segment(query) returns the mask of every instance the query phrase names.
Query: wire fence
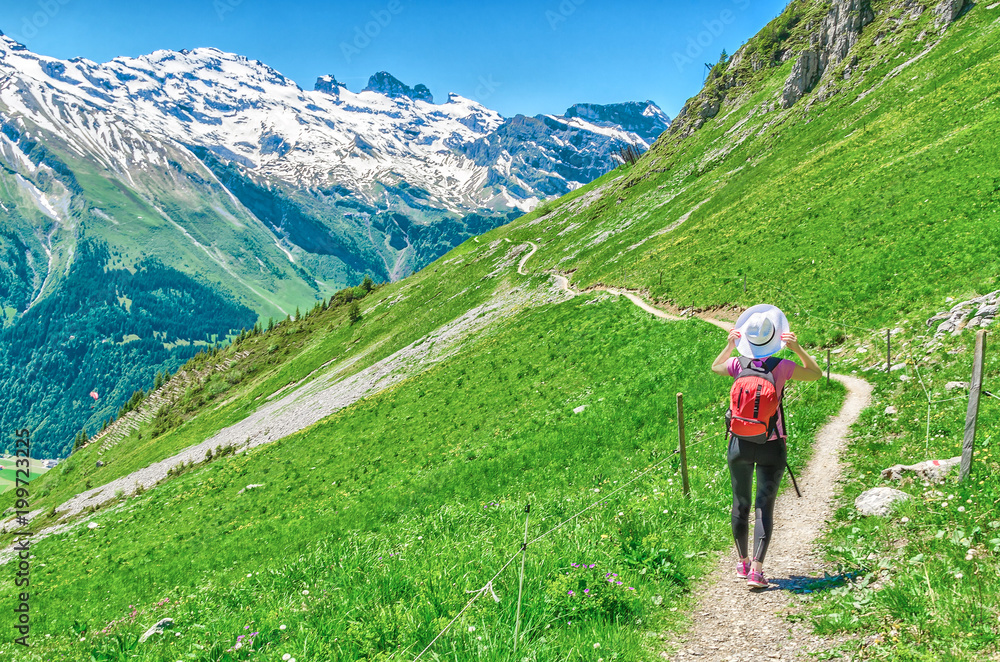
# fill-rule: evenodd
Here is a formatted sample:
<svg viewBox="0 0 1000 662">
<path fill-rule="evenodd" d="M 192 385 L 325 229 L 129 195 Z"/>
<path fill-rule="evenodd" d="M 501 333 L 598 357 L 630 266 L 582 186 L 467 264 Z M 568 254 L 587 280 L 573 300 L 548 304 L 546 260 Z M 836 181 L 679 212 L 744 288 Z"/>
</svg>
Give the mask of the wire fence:
<svg viewBox="0 0 1000 662">
<path fill-rule="evenodd" d="M 468 592 L 474 594 L 466 604 L 459 612 L 412 661 L 417 662 L 459 619 L 484 593 L 493 591 L 493 582 L 520 556 L 526 554 L 527 548 L 552 534 L 590 510 L 609 501 L 613 497 L 655 470 L 661 466 L 680 451 L 675 450 L 658 461 L 611 492 L 565 519 L 540 535 L 525 542 L 481 588 Z M 706 438 L 691 445 L 692 447 L 711 438 Z M 518 612 L 518 621 L 520 609 L 520 597 L 519 595 Z M 515 649 L 517 644 L 517 637 L 515 633 Z M 522 582 L 523 580 L 523 564 L 522 566 Z"/>
<path fill-rule="evenodd" d="M 524 569 L 523 562 L 528 548 L 551 535 L 589 511 L 608 502 L 631 486 L 659 468 L 669 460 L 680 453 L 680 448 L 671 451 L 665 456 L 607 494 L 566 518 L 534 538 L 527 540 L 527 518 L 525 524 L 526 541 L 490 578 L 482 587 L 466 592 L 473 595 L 456 615 L 427 645 L 412 661 L 417 662 L 428 652 L 439 639 L 447 633 L 467 610 L 481 597 L 487 593 L 491 593 L 496 601 L 501 601 L 493 591 L 493 584 L 500 576 L 520 556 L 522 560 L 522 583 Z M 729 434 L 725 431 L 721 431 L 686 445 L 687 451 L 709 442 L 716 442 Z M 789 399 L 789 403 L 799 399 L 810 387 L 820 384 L 818 380 L 799 389 L 793 397 Z M 520 589 L 519 591 L 518 620 L 520 616 Z M 515 650 L 517 645 L 517 635 L 515 631 Z"/>
<path fill-rule="evenodd" d="M 916 375 L 925 397 L 927 405 L 927 409 L 925 433 L 925 452 L 929 452 L 930 427 L 932 414 L 932 410 L 936 405 L 961 400 L 968 401 L 969 396 L 965 394 L 953 397 L 934 399 L 920 371 L 920 364 L 913 355 L 909 348 L 900 347 L 900 351 L 908 360 Z M 829 320 L 818 316 L 807 310 L 803 310 L 796 298 L 791 294 L 780 289 L 776 288 L 780 292 L 791 299 L 797 309 L 797 314 L 804 314 L 811 319 L 832 325 L 864 332 L 881 339 L 886 329 L 875 329 L 850 324 L 840 321 Z M 1000 396 L 995 395 L 983 389 L 982 393 L 1000 400 Z M 888 355 L 890 349 L 887 345 L 887 364 L 890 362 Z M 887 369 L 891 371 L 891 365 L 887 365 Z"/>
</svg>

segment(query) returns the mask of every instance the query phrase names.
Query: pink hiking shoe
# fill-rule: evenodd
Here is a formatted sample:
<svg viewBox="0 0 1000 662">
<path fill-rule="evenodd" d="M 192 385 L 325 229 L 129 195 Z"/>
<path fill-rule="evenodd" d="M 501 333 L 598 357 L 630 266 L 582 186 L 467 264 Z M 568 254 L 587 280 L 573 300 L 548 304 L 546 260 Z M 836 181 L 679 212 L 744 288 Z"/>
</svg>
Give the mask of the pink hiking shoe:
<svg viewBox="0 0 1000 662">
<path fill-rule="evenodd" d="M 736 565 L 736 574 L 737 578 L 742 579 L 747 579 L 750 572 L 750 563 L 748 562 L 738 561 Z"/>
<path fill-rule="evenodd" d="M 747 578 L 747 585 L 751 588 L 767 588 L 769 585 L 767 580 L 764 576 L 762 572 L 751 570 Z"/>
</svg>

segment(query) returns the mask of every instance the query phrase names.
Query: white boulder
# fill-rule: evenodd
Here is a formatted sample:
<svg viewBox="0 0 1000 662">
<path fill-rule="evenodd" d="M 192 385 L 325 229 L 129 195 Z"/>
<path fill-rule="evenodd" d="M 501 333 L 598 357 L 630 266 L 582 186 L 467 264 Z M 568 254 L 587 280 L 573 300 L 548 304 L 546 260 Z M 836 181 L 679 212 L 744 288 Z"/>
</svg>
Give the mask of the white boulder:
<svg viewBox="0 0 1000 662">
<path fill-rule="evenodd" d="M 912 498 L 909 494 L 892 488 L 884 487 L 875 487 L 864 492 L 855 499 L 855 508 L 863 515 L 887 516 L 891 513 L 896 502 L 908 500 Z"/>
</svg>

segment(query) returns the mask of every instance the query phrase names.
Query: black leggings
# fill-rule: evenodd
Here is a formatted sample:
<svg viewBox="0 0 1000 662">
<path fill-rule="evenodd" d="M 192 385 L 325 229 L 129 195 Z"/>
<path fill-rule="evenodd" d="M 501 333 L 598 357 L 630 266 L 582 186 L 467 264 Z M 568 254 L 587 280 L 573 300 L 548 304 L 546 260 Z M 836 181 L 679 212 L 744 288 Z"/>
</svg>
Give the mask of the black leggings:
<svg viewBox="0 0 1000 662">
<path fill-rule="evenodd" d="M 747 543 L 751 490 L 754 470 L 756 465 L 757 485 L 755 511 L 754 548 L 753 560 L 763 562 L 772 531 L 772 518 L 775 500 L 783 473 L 786 467 L 787 453 L 784 439 L 776 439 L 763 444 L 759 444 L 731 437 L 728 450 L 728 464 L 730 469 L 733 493 L 732 520 L 732 531 L 740 558 L 748 557 Z"/>
</svg>

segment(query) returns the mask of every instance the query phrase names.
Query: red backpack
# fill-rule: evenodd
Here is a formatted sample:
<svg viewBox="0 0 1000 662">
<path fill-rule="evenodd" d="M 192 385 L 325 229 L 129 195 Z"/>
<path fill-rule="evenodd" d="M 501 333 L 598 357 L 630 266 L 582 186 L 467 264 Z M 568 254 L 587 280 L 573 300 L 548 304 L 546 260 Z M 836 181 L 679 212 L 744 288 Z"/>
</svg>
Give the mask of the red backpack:
<svg viewBox="0 0 1000 662">
<path fill-rule="evenodd" d="M 776 428 L 781 412 L 782 392 L 778 392 L 772 372 L 780 364 L 780 359 L 772 356 L 763 361 L 762 365 L 753 365 L 754 359 L 739 356 L 740 371 L 733 384 L 730 393 L 730 407 L 726 414 L 727 431 L 734 436 L 756 443 L 764 443 L 769 439 Z"/>
</svg>

